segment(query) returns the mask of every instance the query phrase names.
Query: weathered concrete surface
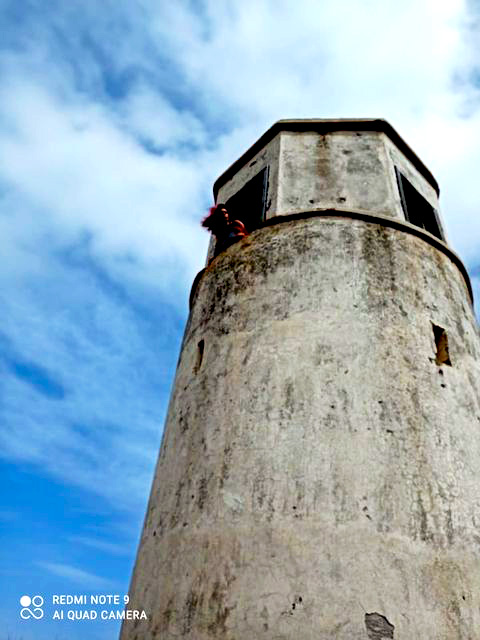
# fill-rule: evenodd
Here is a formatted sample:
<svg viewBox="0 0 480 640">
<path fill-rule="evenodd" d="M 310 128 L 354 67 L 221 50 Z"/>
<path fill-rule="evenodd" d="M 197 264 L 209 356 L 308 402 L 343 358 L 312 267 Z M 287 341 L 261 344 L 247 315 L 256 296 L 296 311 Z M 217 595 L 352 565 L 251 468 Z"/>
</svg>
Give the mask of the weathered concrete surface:
<svg viewBox="0 0 480 640">
<path fill-rule="evenodd" d="M 315 132 L 297 133 L 281 132 L 281 147 L 277 204 L 277 215 L 283 215 L 296 211 L 317 208 L 359 209 L 398 218 L 405 219 L 400 199 L 393 162 L 386 150 L 387 136 L 379 132 L 346 132 L 338 131 L 323 135 Z M 398 160 L 410 169 L 409 175 L 427 191 L 434 205 L 439 207 L 435 191 L 397 149 Z"/>
<path fill-rule="evenodd" d="M 220 639 L 225 640 L 363 640 L 392 637 L 396 640 L 471 640 L 480 637 L 480 440 L 479 337 L 462 275 L 445 254 L 411 234 L 358 220 L 309 217 L 260 229 L 213 260 L 201 282 L 186 330 L 162 446 L 132 584 L 130 608 L 145 609 L 150 620 L 124 623 L 122 640 Z M 433 324 L 446 330 L 451 366 L 437 366 Z"/>
</svg>

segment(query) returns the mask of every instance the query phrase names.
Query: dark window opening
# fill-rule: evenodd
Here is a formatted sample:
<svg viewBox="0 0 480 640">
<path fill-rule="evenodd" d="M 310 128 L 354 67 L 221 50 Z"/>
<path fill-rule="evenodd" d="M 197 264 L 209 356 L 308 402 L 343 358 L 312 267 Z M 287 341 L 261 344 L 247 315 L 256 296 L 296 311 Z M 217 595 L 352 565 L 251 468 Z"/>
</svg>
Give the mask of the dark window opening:
<svg viewBox="0 0 480 640">
<path fill-rule="evenodd" d="M 201 367 L 203 359 L 204 349 L 205 343 L 203 339 L 198 342 L 196 360 L 194 367 L 194 372 L 196 375 L 199 371 Z"/>
<path fill-rule="evenodd" d="M 451 366 L 451 362 L 449 354 L 448 336 L 446 332 L 443 328 L 432 323 L 434 335 L 436 350 L 436 354 L 435 363 L 439 366 L 446 365 Z"/>
<path fill-rule="evenodd" d="M 267 207 L 268 185 L 269 167 L 267 166 L 246 183 L 241 189 L 225 202 L 229 215 L 230 220 L 238 219 L 243 222 L 248 232 L 250 232 L 259 227 L 261 223 L 265 220 L 265 216 Z"/>
<path fill-rule="evenodd" d="M 437 212 L 432 206 L 417 190 L 403 174 L 395 167 L 396 176 L 402 205 L 406 220 L 415 225 L 426 230 L 440 239 L 444 240 Z"/>
</svg>

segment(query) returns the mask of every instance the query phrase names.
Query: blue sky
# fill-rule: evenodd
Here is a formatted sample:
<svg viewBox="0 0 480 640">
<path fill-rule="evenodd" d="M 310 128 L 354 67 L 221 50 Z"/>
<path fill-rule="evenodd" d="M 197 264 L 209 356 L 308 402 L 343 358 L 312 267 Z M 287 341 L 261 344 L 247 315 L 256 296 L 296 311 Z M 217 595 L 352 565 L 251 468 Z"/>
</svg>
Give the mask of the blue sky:
<svg viewBox="0 0 480 640">
<path fill-rule="evenodd" d="M 119 1 L 107 0 L 0 0 L 0 233 L 3 249 L 0 273 L 0 470 L 3 490 L 0 511 L 3 579 L 0 584 L 0 640 L 109 640 L 118 636 L 117 622 L 21 621 L 18 600 L 23 595 L 126 593 L 143 518 L 186 315 L 190 283 L 204 261 L 208 238 L 198 224 L 210 203 L 213 180 L 278 118 L 327 117 L 386 117 L 439 179 L 443 214 L 451 244 L 469 266 L 477 296 L 480 292 L 480 221 L 477 189 L 480 144 L 478 4 L 454 0 L 357 1 L 279 0 Z"/>
</svg>

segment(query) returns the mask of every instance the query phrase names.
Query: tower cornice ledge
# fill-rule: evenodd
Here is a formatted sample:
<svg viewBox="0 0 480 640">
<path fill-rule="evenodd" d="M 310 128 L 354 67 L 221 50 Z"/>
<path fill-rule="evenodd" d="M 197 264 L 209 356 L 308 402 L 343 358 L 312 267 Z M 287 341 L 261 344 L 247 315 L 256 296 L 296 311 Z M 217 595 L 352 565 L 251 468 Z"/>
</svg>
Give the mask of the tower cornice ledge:
<svg viewBox="0 0 480 640">
<path fill-rule="evenodd" d="M 424 178 L 426 179 L 439 195 L 439 185 L 430 171 L 411 148 L 391 125 L 385 120 L 381 118 L 367 118 L 363 119 L 283 119 L 276 122 L 243 154 L 222 174 L 216 180 L 213 187 L 215 201 L 221 187 L 233 176 L 271 140 L 280 132 L 303 132 L 314 131 L 320 133 L 329 133 L 337 131 L 367 132 L 380 132 L 385 134 L 410 161 Z"/>
<path fill-rule="evenodd" d="M 459 256 L 444 242 L 437 237 L 421 228 L 406 221 L 361 210 L 349 210 L 338 208 L 330 208 L 328 209 L 314 209 L 306 211 L 300 210 L 285 215 L 275 216 L 264 221 L 257 231 L 263 228 L 300 219 L 305 219 L 317 217 L 334 218 L 348 218 L 367 222 L 385 227 L 393 228 L 418 237 L 442 252 L 455 264 L 463 276 L 472 306 L 474 301 L 472 285 L 467 270 Z M 190 293 L 190 308 L 193 303 L 196 289 L 206 269 L 202 269 L 195 278 Z M 209 266 L 214 264 L 215 258 Z"/>
</svg>

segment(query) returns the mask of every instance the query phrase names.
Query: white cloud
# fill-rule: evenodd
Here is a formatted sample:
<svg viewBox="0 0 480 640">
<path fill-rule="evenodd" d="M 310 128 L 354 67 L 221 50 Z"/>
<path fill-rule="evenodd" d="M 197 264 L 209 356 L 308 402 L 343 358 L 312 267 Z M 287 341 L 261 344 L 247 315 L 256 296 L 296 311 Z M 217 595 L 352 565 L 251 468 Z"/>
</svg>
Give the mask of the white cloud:
<svg viewBox="0 0 480 640">
<path fill-rule="evenodd" d="M 21 202 L 26 202 L 46 213 L 49 221 L 61 226 L 63 233 L 90 231 L 99 254 L 104 257 L 132 255 L 143 263 L 146 278 L 149 270 L 157 273 L 164 266 L 172 266 L 176 261 L 181 273 L 187 269 L 189 274 L 200 264 L 195 247 L 206 244 L 200 228 L 190 222 L 193 214 L 201 215 L 202 172 L 195 158 L 180 159 L 168 151 L 159 157 L 144 150 L 132 136 L 122 130 L 104 107 L 90 103 L 73 106 L 63 103 L 40 87 L 18 81 L 9 83 L 2 95 L 1 109 L 10 126 L 0 139 L 0 152 L 3 159 L 2 178 Z"/>
<path fill-rule="evenodd" d="M 130 541 L 128 545 L 109 542 L 85 536 L 71 536 L 68 541 L 74 544 L 79 544 L 105 552 L 109 554 L 118 555 L 126 555 L 130 554 L 131 548 Z"/>
<path fill-rule="evenodd" d="M 190 112 L 178 110 L 161 95 L 143 82 L 131 90 L 124 100 L 119 103 L 118 107 L 121 117 L 120 123 L 122 124 L 137 137 L 161 149 L 168 148 L 174 149 L 183 144 L 197 147 L 207 142 L 205 129 L 200 120 Z"/>
<path fill-rule="evenodd" d="M 118 509 L 134 509 L 143 501 L 158 447 L 164 406 L 170 382 L 170 371 L 176 356 L 171 352 L 172 344 L 178 344 L 177 315 L 157 309 L 152 301 L 142 297 L 142 308 L 135 309 L 136 300 L 128 297 L 128 293 L 110 291 L 108 286 L 88 263 L 64 263 L 63 258 L 49 258 L 39 249 L 43 269 L 35 277 L 30 273 L 2 286 L 7 298 L 3 302 L 1 339 L 8 335 L 8 344 L 2 344 L 2 357 L 6 352 L 10 370 L 3 368 L 2 385 L 1 421 L 7 428 L 0 430 L 1 456 L 33 463 L 64 481 L 101 495 Z M 160 331 L 155 327 L 165 321 Z M 48 392 L 52 384 L 55 394 Z"/>
<path fill-rule="evenodd" d="M 115 587 L 115 583 L 109 580 L 86 571 L 66 564 L 60 563 L 37 562 L 37 565 L 45 569 L 54 575 L 76 584 L 80 585 L 88 589 L 95 590 L 110 588 Z"/>
</svg>

